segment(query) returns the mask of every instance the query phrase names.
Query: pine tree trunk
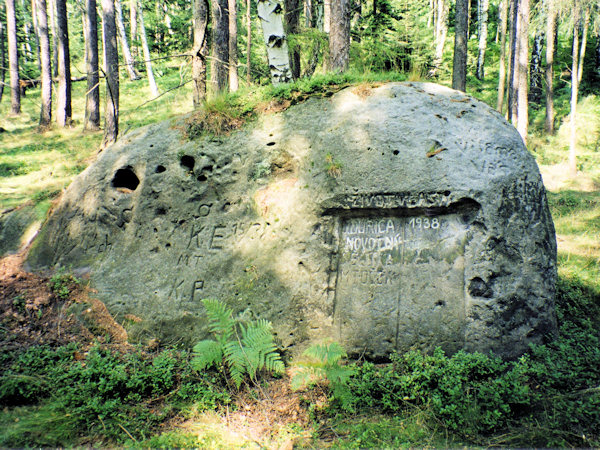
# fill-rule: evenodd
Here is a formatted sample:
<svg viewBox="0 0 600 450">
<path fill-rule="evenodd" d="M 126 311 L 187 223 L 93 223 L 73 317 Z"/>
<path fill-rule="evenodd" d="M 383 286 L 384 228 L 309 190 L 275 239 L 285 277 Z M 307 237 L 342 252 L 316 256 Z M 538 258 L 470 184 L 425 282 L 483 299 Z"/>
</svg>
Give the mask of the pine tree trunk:
<svg viewBox="0 0 600 450">
<path fill-rule="evenodd" d="M 32 20 L 35 39 L 35 44 L 38 70 L 40 71 L 40 77 L 42 72 L 41 63 L 40 46 L 39 37 L 39 28 L 37 11 L 36 0 L 31 0 L 31 4 Z"/>
<path fill-rule="evenodd" d="M 542 56 L 544 36 L 544 32 L 537 32 L 533 40 L 533 45 L 531 54 L 530 71 L 530 90 L 529 96 L 530 102 L 536 105 L 540 105 L 543 92 L 543 82 L 544 76 L 542 70 Z"/>
<path fill-rule="evenodd" d="M 518 6 L 519 0 L 510 0 L 510 35 L 509 46 L 510 50 L 509 59 L 508 88 L 507 86 L 508 93 L 507 116 L 509 121 L 515 124 L 517 115 L 516 109 L 517 101 L 516 103 L 517 79 L 516 73 L 517 65 L 518 39 Z"/>
<path fill-rule="evenodd" d="M 208 14 L 209 5 L 207 0 L 193 0 L 193 25 L 194 37 L 192 66 L 193 88 L 193 102 L 194 108 L 200 107 L 206 99 L 206 57 L 208 50 L 207 36 Z"/>
<path fill-rule="evenodd" d="M 323 0 L 323 30 L 326 34 L 330 32 L 331 12 L 331 2 L 334 1 L 340 1 L 338 0 Z"/>
<path fill-rule="evenodd" d="M 430 71 L 430 75 L 434 76 L 437 72 L 442 62 L 443 56 L 443 52 L 448 29 L 448 23 L 447 25 L 449 8 L 448 0 L 438 0 L 436 36 L 435 41 L 435 52 L 432 69 Z M 457 20 L 460 13 L 456 12 Z M 456 9 L 458 12 L 459 8 L 457 4 Z M 462 5 L 462 0 L 459 1 Z M 466 40 L 465 42 L 465 48 L 466 46 Z"/>
<path fill-rule="evenodd" d="M 468 19 L 467 15 L 468 7 L 468 0 L 457 0 L 456 7 L 456 16 L 453 66 L 452 87 L 463 92 L 466 92 L 466 81 L 467 59 Z"/>
<path fill-rule="evenodd" d="M 350 35 L 350 0 L 337 0 L 332 3 L 331 7 L 329 44 L 330 54 L 330 70 L 337 72 L 342 72 L 347 70 L 349 61 Z"/>
<path fill-rule="evenodd" d="M 20 114 L 21 110 L 19 76 L 18 47 L 16 24 L 15 5 L 14 0 L 6 0 L 7 35 L 8 39 L 10 84 L 11 88 L 11 114 Z"/>
<path fill-rule="evenodd" d="M 503 109 L 506 78 L 506 37 L 508 17 L 508 0 L 502 0 L 501 5 L 501 13 L 499 30 L 500 34 L 500 45 L 499 68 L 499 72 L 497 108 L 498 112 L 502 113 Z"/>
<path fill-rule="evenodd" d="M 117 35 L 114 4 L 114 0 L 102 0 L 103 21 L 102 19 L 104 50 L 104 59 L 106 70 L 106 95 L 105 116 L 104 135 L 102 145 L 102 149 L 116 141 L 118 134 L 119 106 L 119 71 L 118 62 Z"/>
<path fill-rule="evenodd" d="M 212 35 L 211 85 L 211 89 L 213 96 L 222 92 L 226 92 L 228 87 L 228 69 L 227 67 L 229 59 L 229 37 L 228 4 L 228 0 L 212 0 L 211 5 Z"/>
<path fill-rule="evenodd" d="M 47 127 L 51 124 L 52 104 L 52 88 L 51 65 L 50 46 L 48 26 L 47 9 L 46 0 L 36 0 L 37 26 L 38 41 L 40 45 L 39 51 L 40 59 L 41 72 L 40 76 L 41 80 L 41 108 L 39 125 L 42 127 Z"/>
<path fill-rule="evenodd" d="M 2 100 L 4 89 L 5 78 L 6 68 L 6 54 L 4 42 L 5 40 L 5 29 L 4 24 L 2 20 L 0 20 L 0 103 Z M 2 13 L 4 4 L 3 2 L 0 2 L 0 13 Z"/>
<path fill-rule="evenodd" d="M 517 128 L 524 142 L 527 143 L 528 121 L 528 64 L 529 60 L 528 55 L 528 47 L 529 13 L 530 15 L 529 4 L 529 0 L 520 0 L 519 5 L 519 24 L 518 28 L 519 32 L 518 75 L 517 108 Z"/>
<path fill-rule="evenodd" d="M 229 45 L 228 54 L 229 58 L 228 62 L 229 76 L 229 88 L 231 92 L 237 91 L 239 87 L 238 68 L 238 56 L 237 37 L 238 33 L 237 20 L 237 0 L 228 0 L 228 16 L 229 40 L 228 47 Z"/>
<path fill-rule="evenodd" d="M 478 33 L 479 37 L 478 50 L 478 55 L 476 77 L 480 80 L 484 80 L 485 55 L 487 47 L 488 27 L 488 18 L 489 0 L 478 0 Z"/>
<path fill-rule="evenodd" d="M 57 101 L 57 122 L 60 126 L 65 127 L 70 126 L 72 114 L 71 103 L 71 82 L 69 41 L 67 18 L 66 0 L 56 0 L 57 10 L 58 53 L 59 75 L 59 79 Z"/>
<path fill-rule="evenodd" d="M 553 68 L 555 53 L 555 41 L 557 28 L 556 23 L 557 15 L 554 3 L 555 0 L 547 0 L 547 12 L 546 35 L 546 66 L 545 70 L 546 90 L 546 106 L 545 125 L 546 131 L 550 134 L 554 134 L 554 110 L 553 87 L 553 83 L 554 73 Z"/>
<path fill-rule="evenodd" d="M 146 72 L 148 78 L 149 86 L 151 93 L 152 97 L 157 97 L 159 93 L 157 85 L 153 72 L 150 52 L 147 40 L 146 29 L 144 21 L 143 8 L 141 2 L 138 6 L 138 12 L 137 16 L 139 19 L 139 32 L 141 40 L 145 64 Z"/>
<path fill-rule="evenodd" d="M 251 0 L 246 0 L 246 27 L 247 37 L 246 60 L 246 76 L 248 85 L 252 84 L 251 83 L 251 45 L 252 39 L 251 6 Z"/>
<path fill-rule="evenodd" d="M 138 35 L 138 20 L 137 16 L 138 12 L 138 8 L 137 4 L 138 0 L 129 0 L 130 16 L 130 39 L 132 54 L 134 61 L 139 56 L 138 49 L 136 42 Z"/>
<path fill-rule="evenodd" d="M 100 128 L 99 70 L 99 60 L 98 45 L 96 0 L 86 0 L 86 39 L 87 48 L 86 53 L 87 88 L 86 105 L 84 123 L 84 130 L 96 131 Z"/>
<path fill-rule="evenodd" d="M 49 0 L 49 2 L 47 5 L 50 12 L 49 16 L 51 33 L 52 33 L 52 62 L 53 78 L 58 78 L 58 29 L 56 13 L 56 0 Z"/>
<path fill-rule="evenodd" d="M 116 23 L 124 59 L 126 64 L 126 68 L 129 75 L 129 79 L 132 81 L 141 79 L 140 77 L 136 70 L 135 71 L 134 62 L 130 50 L 123 20 L 123 15 L 120 0 L 114 0 L 115 14 Z"/>
<path fill-rule="evenodd" d="M 572 65 L 571 76 L 571 89 L 570 112 L 570 123 L 571 127 L 570 132 L 570 139 L 568 165 L 570 176 L 574 178 L 577 174 L 576 140 L 577 120 L 578 83 L 579 76 L 578 76 L 579 40 L 579 21 L 580 21 L 578 8 L 576 4 L 575 9 L 575 17 L 573 29 Z"/>
<path fill-rule="evenodd" d="M 583 66 L 585 58 L 587 43 L 587 37 L 589 28 L 590 16 L 590 12 L 589 7 L 585 10 L 583 18 L 583 22 L 580 53 L 579 55 L 578 74 L 578 85 L 581 85 L 583 70 Z"/>
<path fill-rule="evenodd" d="M 300 9 L 300 0 L 284 0 L 285 8 L 285 28 L 287 35 L 299 33 Z M 300 64 L 300 50 L 297 45 L 290 54 L 290 59 L 292 75 L 293 79 L 295 80 L 299 78 L 301 69 Z"/>
<path fill-rule="evenodd" d="M 271 74 L 272 84 L 286 83 L 291 81 L 291 71 L 287 41 L 283 26 L 283 10 L 280 4 L 277 0 L 257 0 L 258 16 L 261 21 L 265 43 L 267 48 L 267 53 Z"/>
<path fill-rule="evenodd" d="M 24 0 L 20 0 L 22 14 L 21 15 L 22 28 L 24 37 L 22 44 L 23 53 L 22 55 L 26 61 L 33 61 L 33 54 L 31 42 L 31 30 L 32 26 L 27 14 L 26 5 Z"/>
</svg>

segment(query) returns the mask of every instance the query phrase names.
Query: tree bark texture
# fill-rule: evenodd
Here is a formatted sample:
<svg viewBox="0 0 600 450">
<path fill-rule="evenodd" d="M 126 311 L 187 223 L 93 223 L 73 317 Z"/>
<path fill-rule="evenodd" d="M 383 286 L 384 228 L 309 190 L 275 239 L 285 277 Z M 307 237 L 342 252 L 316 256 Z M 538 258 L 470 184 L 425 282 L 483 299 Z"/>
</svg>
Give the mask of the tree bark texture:
<svg viewBox="0 0 600 450">
<path fill-rule="evenodd" d="M 526 143 L 527 139 L 528 123 L 528 64 L 529 60 L 528 55 L 528 41 L 529 19 L 530 10 L 529 9 L 529 0 L 520 0 L 519 4 L 518 33 L 519 38 L 518 49 L 518 69 L 517 78 L 518 82 L 517 101 L 517 129 L 521 135 L 522 139 Z"/>
<path fill-rule="evenodd" d="M 272 83 L 274 84 L 291 82 L 291 72 L 287 40 L 284 30 L 283 23 L 283 9 L 277 0 L 257 0 L 258 14 L 262 26 L 264 39 L 266 44 Z"/>
<path fill-rule="evenodd" d="M 454 48 L 452 87 L 466 93 L 467 48 L 468 30 L 468 18 L 467 14 L 468 10 L 468 0 L 457 0 L 456 7 L 455 41 Z"/>
<path fill-rule="evenodd" d="M 350 37 L 350 0 L 335 0 L 331 4 L 329 47 L 330 51 L 330 70 L 340 72 L 347 70 L 349 61 Z"/>
<path fill-rule="evenodd" d="M 516 111 L 516 95 L 517 79 L 516 75 L 518 42 L 518 6 L 519 0 L 510 0 L 510 33 L 509 46 L 510 50 L 509 54 L 508 93 L 507 116 L 509 121 L 511 121 L 515 124 L 517 114 Z"/>
<path fill-rule="evenodd" d="M 508 17 L 508 4 L 509 0 L 501 0 L 501 13 L 499 29 L 500 37 L 500 47 L 498 85 L 497 111 L 502 113 L 503 109 L 506 78 L 506 37 Z"/>
<path fill-rule="evenodd" d="M 326 34 L 330 32 L 331 8 L 331 2 L 334 1 L 339 1 L 337 0 L 323 0 L 323 30 Z"/>
<path fill-rule="evenodd" d="M 300 0 L 284 0 L 285 12 L 285 28 L 287 35 L 299 33 L 300 11 Z M 292 76 L 294 80 L 299 79 L 301 70 L 300 63 L 300 49 L 297 45 L 290 53 L 290 60 Z"/>
<path fill-rule="evenodd" d="M 87 48 L 86 55 L 87 89 L 85 114 L 84 123 L 84 129 L 94 131 L 100 128 L 99 68 L 98 38 L 97 31 L 97 17 L 96 0 L 86 0 L 86 14 L 87 18 L 86 22 L 87 26 L 85 31 L 87 36 L 86 41 Z"/>
<path fill-rule="evenodd" d="M 575 4 L 575 14 L 573 30 L 572 62 L 571 79 L 570 121 L 570 139 L 568 165 L 570 176 L 574 178 L 577 174 L 576 137 L 577 113 L 578 91 L 579 88 L 578 83 L 578 61 L 580 49 L 579 48 L 579 26 L 580 16 L 577 4 Z"/>
<path fill-rule="evenodd" d="M 137 4 L 138 0 L 129 0 L 130 14 L 130 39 L 132 54 L 135 60 L 138 56 L 138 49 L 136 45 L 136 40 L 138 36 L 138 17 L 137 19 L 138 11 L 138 6 Z"/>
<path fill-rule="evenodd" d="M 40 75 L 42 70 L 41 65 L 40 45 L 39 38 L 39 28 L 37 10 L 37 5 L 36 0 L 31 0 L 31 11 L 33 27 L 35 39 L 35 44 L 38 70 L 40 71 Z"/>
<path fill-rule="evenodd" d="M 143 8 L 141 2 L 138 6 L 138 12 L 137 16 L 139 19 L 139 32 L 142 45 L 143 54 L 145 63 L 146 72 L 148 79 L 149 86 L 151 93 L 152 97 L 157 97 L 159 93 L 157 85 L 153 72 L 150 52 L 147 40 L 146 29 L 144 21 Z"/>
<path fill-rule="evenodd" d="M 537 32 L 534 37 L 529 71 L 530 75 L 529 87 L 530 85 L 529 94 L 529 98 L 530 102 L 536 105 L 540 105 L 543 93 L 543 82 L 544 76 L 542 66 L 542 56 L 544 37 L 543 32 Z"/>
<path fill-rule="evenodd" d="M 6 0 L 7 35 L 8 41 L 9 64 L 9 68 L 11 92 L 11 114 L 20 114 L 21 110 L 19 78 L 18 47 L 16 25 L 15 4 L 14 0 Z"/>
<path fill-rule="evenodd" d="M 437 17 L 437 22 L 435 41 L 435 53 L 433 63 L 433 67 L 430 74 L 434 76 L 442 63 L 444 47 L 448 29 L 448 19 L 449 7 L 448 0 L 438 0 Z M 468 22 L 467 10 L 459 12 L 459 6 L 462 6 L 463 0 L 458 0 L 456 8 L 456 20 L 458 21 L 460 16 L 466 17 Z M 465 49 L 466 47 L 466 40 L 465 42 Z M 468 24 L 466 28 L 468 29 Z"/>
<path fill-rule="evenodd" d="M 206 96 L 206 57 L 208 50 L 207 34 L 208 16 L 208 10 L 209 6 L 207 0 L 193 0 L 193 30 L 194 36 L 192 66 L 193 88 L 193 102 L 194 108 L 198 108 L 205 100 Z"/>
<path fill-rule="evenodd" d="M 115 18 L 114 0 L 102 0 L 103 21 L 102 19 L 104 48 L 104 58 L 106 70 L 106 95 L 104 135 L 102 149 L 116 141 L 118 134 L 119 106 L 119 72 L 118 61 L 117 34 Z"/>
<path fill-rule="evenodd" d="M 0 19 L 0 103 L 3 96 L 5 79 L 6 67 L 6 54 L 4 42 L 5 40 L 5 33 L 6 35 L 4 24 Z M 0 13 L 2 11 L 4 4 L 0 2 Z"/>
<path fill-rule="evenodd" d="M 313 22 L 315 24 L 312 26 L 320 31 L 324 31 L 324 0 L 313 0 L 314 5 L 314 9 Z"/>
<path fill-rule="evenodd" d="M 48 28 L 47 7 L 46 0 L 36 0 L 37 26 L 37 31 L 39 46 L 40 63 L 41 71 L 40 75 L 41 81 L 41 108 L 39 125 L 42 127 L 47 127 L 51 124 L 52 106 L 52 85 L 51 62 L 49 33 Z"/>
<path fill-rule="evenodd" d="M 71 82 L 69 41 L 67 19 L 66 0 L 56 0 L 57 12 L 58 53 L 58 72 L 59 78 L 56 115 L 59 126 L 65 127 L 70 125 L 72 115 L 71 102 Z"/>
<path fill-rule="evenodd" d="M 582 25 L 581 44 L 579 57 L 578 70 L 578 85 L 581 85 L 583 70 L 583 66 L 585 58 L 587 43 L 587 37 L 589 28 L 590 16 L 590 10 L 588 5 L 585 10 L 582 20 Z"/>
<path fill-rule="evenodd" d="M 124 59 L 125 59 L 126 67 L 130 80 L 134 81 L 140 79 L 139 75 L 135 69 L 134 64 L 129 45 L 123 20 L 123 15 L 120 0 L 114 0 L 115 12 L 116 23 Z"/>
<path fill-rule="evenodd" d="M 228 87 L 228 72 L 229 50 L 229 36 L 228 5 L 228 0 L 211 0 L 211 7 L 212 29 L 212 49 L 211 72 L 211 90 L 215 95 L 221 92 L 226 92 Z"/>
<path fill-rule="evenodd" d="M 51 33 L 52 33 L 52 63 L 53 77 L 56 78 L 58 77 L 58 31 L 56 12 L 56 0 L 49 0 L 47 7 L 50 12 L 49 16 Z"/>
<path fill-rule="evenodd" d="M 478 57 L 477 62 L 476 77 L 480 80 L 484 80 L 485 55 L 487 47 L 488 29 L 488 18 L 489 0 L 478 0 L 478 35 L 479 39 L 478 46 Z"/>
<path fill-rule="evenodd" d="M 239 87 L 238 68 L 238 54 L 237 39 L 238 35 L 237 18 L 237 0 L 228 0 L 228 9 L 229 47 L 228 54 L 229 84 L 229 88 L 231 92 L 237 91 Z"/>
<path fill-rule="evenodd" d="M 554 113 L 553 84 L 554 72 L 553 68 L 555 53 L 555 39 L 557 27 L 556 21 L 557 17 L 556 8 L 554 4 L 554 0 L 547 0 L 546 8 L 547 10 L 546 35 L 546 65 L 545 69 L 546 91 L 546 103 L 545 126 L 547 133 L 554 134 Z"/>
</svg>

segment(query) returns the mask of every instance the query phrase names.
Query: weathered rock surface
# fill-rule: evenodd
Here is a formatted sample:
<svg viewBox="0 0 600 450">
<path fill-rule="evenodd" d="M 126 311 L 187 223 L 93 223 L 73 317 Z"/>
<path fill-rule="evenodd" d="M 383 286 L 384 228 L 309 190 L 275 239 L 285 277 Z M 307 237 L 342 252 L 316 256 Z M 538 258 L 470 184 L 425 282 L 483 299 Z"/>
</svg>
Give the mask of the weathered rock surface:
<svg viewBox="0 0 600 450">
<path fill-rule="evenodd" d="M 31 204 L 25 204 L 25 205 L 0 215 L 0 257 L 22 250 L 33 238 L 42 224 L 46 209 L 37 207 Z"/>
<path fill-rule="evenodd" d="M 327 339 L 340 341 L 350 353 L 380 357 L 409 348 L 494 351 L 508 357 L 521 353 L 529 342 L 539 342 L 555 331 L 554 302 L 556 271 L 556 239 L 539 171 L 514 128 L 488 106 L 461 93 L 432 84 L 392 83 L 368 90 L 349 88 L 328 99 L 312 99 L 283 113 L 264 116 L 258 123 L 225 137 L 186 141 L 177 121 L 147 126 L 123 137 L 72 183 L 31 250 L 28 262 L 34 268 L 62 265 L 88 271 L 97 295 L 119 319 L 130 313 L 143 319 L 134 333 L 138 339 L 158 336 L 164 341 L 194 342 L 206 335 L 202 298 L 217 297 L 238 311 L 272 320 L 282 346 L 296 350 L 311 341 Z"/>
</svg>

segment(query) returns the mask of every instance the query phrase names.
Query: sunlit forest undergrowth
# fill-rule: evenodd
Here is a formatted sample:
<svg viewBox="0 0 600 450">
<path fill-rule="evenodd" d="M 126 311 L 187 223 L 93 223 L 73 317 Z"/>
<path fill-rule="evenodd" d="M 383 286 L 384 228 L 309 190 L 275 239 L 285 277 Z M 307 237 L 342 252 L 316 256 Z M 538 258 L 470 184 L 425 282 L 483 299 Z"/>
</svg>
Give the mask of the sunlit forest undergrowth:
<svg viewBox="0 0 600 450">
<path fill-rule="evenodd" d="M 342 448 L 475 445 L 524 446 L 600 446 L 600 349 L 598 345 L 600 322 L 600 98 L 587 93 L 579 101 L 578 138 L 579 175 L 574 179 L 567 176 L 566 162 L 569 136 L 569 89 L 559 85 L 556 95 L 557 134 L 550 136 L 543 133 L 544 107 L 530 109 L 531 128 L 527 146 L 542 169 L 557 233 L 560 283 L 557 309 L 561 333 L 553 344 L 535 347 L 521 360 L 510 363 L 485 355 L 398 355 L 391 366 L 358 365 L 349 383 L 353 399 L 345 405 L 323 384 L 299 395 L 299 402 L 308 408 L 310 422 L 281 426 L 265 441 L 255 442 L 250 425 L 230 422 L 230 408 L 241 407 L 231 399 L 235 394 L 223 379 L 223 372 L 197 374 L 189 364 L 187 353 L 172 349 L 120 356 L 99 347 L 88 351 L 84 365 L 73 362 L 78 348 L 34 349 L 23 354 L 3 354 L 2 365 L 7 368 L 0 379 L 0 399 L 6 407 L 0 419 L 0 446 L 124 445 L 221 448 L 288 445 Z M 43 133 L 38 132 L 39 93 L 32 89 L 23 100 L 23 115 L 11 118 L 7 98 L 0 107 L 0 213 L 30 202 L 37 204 L 42 217 L 52 201 L 97 156 L 102 132 L 83 133 L 85 82 L 75 82 L 73 97 L 74 126 L 66 129 L 55 127 Z M 318 75 L 284 87 L 243 86 L 238 93 L 208 102 L 207 111 L 252 120 L 273 100 L 291 99 L 297 101 L 354 83 L 426 79 L 422 71 L 414 70 L 410 73 L 352 72 L 342 75 Z M 177 87 L 189 77 L 181 63 L 164 64 L 157 72 L 160 92 L 165 94 L 152 101 L 145 81 L 121 81 L 120 129 L 122 134 L 141 126 L 192 112 L 190 83 Z M 496 97 L 495 51 L 490 51 L 489 73 L 483 82 L 469 76 L 467 84 L 469 93 L 495 107 Z M 247 386 L 247 401 L 258 398 L 282 379 L 269 379 L 258 386 Z M 449 72 L 441 71 L 439 81 L 449 86 Z"/>
</svg>

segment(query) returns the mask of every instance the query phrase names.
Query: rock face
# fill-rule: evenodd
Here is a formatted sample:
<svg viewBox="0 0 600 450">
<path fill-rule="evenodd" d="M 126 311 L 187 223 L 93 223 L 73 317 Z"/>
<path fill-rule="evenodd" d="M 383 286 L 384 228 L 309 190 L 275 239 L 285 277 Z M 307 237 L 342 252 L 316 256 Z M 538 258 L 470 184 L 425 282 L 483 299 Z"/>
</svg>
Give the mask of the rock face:
<svg viewBox="0 0 600 450">
<path fill-rule="evenodd" d="M 295 352 L 312 341 L 337 340 L 351 353 L 383 358 L 395 350 L 443 348 L 448 351 L 492 351 L 511 358 L 523 352 L 530 342 L 540 342 L 555 331 L 554 302 L 556 271 L 556 238 L 538 168 L 513 127 L 488 106 L 461 93 L 432 84 L 394 83 L 372 88 L 349 88 L 328 99 L 312 99 L 283 113 L 263 116 L 258 123 L 225 137 L 185 140 L 178 121 L 147 126 L 125 136 L 74 181 L 37 239 L 27 262 L 35 269 L 60 265 L 89 271 L 92 286 L 118 320 L 130 313 L 142 319 L 129 333 L 138 340 L 156 336 L 167 342 L 194 342 L 206 336 L 206 320 L 201 298 L 221 298 L 238 312 L 272 320 L 281 345 Z"/>
</svg>

